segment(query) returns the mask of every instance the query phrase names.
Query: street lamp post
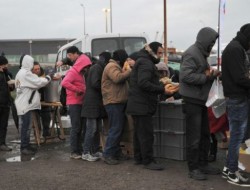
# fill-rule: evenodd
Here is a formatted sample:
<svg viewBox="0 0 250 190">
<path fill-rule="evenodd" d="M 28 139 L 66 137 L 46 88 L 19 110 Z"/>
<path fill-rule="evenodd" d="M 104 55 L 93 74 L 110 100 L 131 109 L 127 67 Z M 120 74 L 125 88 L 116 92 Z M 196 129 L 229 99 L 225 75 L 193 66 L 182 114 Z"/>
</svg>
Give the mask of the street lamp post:
<svg viewBox="0 0 250 190">
<path fill-rule="evenodd" d="M 29 46 L 30 52 L 30 56 L 32 56 L 32 40 L 29 40 Z"/>
<path fill-rule="evenodd" d="M 106 29 L 106 33 L 108 33 L 108 14 L 110 11 L 110 9 L 104 8 L 103 11 L 105 14 L 105 19 L 106 27 L 105 25 Z"/>
<path fill-rule="evenodd" d="M 112 34 L 112 28 L 113 30 L 112 23 L 112 14 L 113 10 L 112 9 L 112 0 L 110 0 L 110 31 Z"/>
<path fill-rule="evenodd" d="M 83 10 L 83 31 L 84 35 L 86 35 L 86 31 L 85 20 L 85 8 L 84 4 L 79 4 L 82 6 Z"/>
</svg>

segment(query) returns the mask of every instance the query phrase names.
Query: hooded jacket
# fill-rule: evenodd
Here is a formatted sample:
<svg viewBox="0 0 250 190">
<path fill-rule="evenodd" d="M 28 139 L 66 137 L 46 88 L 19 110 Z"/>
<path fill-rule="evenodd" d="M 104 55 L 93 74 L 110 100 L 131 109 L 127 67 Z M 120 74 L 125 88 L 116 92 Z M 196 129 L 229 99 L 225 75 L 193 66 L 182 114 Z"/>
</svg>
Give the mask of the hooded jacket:
<svg viewBox="0 0 250 190">
<path fill-rule="evenodd" d="M 81 54 L 77 59 L 75 63 L 67 73 L 63 80 L 61 84 L 66 90 L 67 97 L 66 98 L 66 104 L 69 105 L 77 104 L 81 105 L 83 103 L 83 99 L 85 94 L 86 88 L 85 79 L 83 75 L 83 73 L 81 73 L 82 69 L 92 64 L 91 63 L 90 59 L 86 56 L 87 55 Z"/>
<path fill-rule="evenodd" d="M 249 68 L 250 70 L 249 60 L 247 55 L 246 52 L 249 48 L 250 38 L 250 24 L 247 26 L 249 27 L 248 32 L 244 34 L 244 30 L 242 33 L 242 30 L 238 32 L 236 37 L 230 42 L 224 50 L 222 56 L 222 79 L 224 94 L 226 97 L 233 98 L 237 98 L 249 96 L 250 86 L 250 79 Z"/>
<path fill-rule="evenodd" d="M 185 51 L 182 58 L 182 64 L 181 62 L 179 81 L 180 79 L 180 87 L 179 92 L 183 97 L 184 100 L 192 102 L 197 104 L 204 105 L 207 100 L 209 91 L 211 87 L 211 82 L 209 78 L 205 75 L 205 71 L 210 67 L 207 61 L 207 57 L 208 57 L 215 42 L 219 34 L 211 28 L 207 27 L 200 30 L 197 36 L 196 42 Z"/>
<path fill-rule="evenodd" d="M 51 78 L 47 75 L 46 78 L 41 78 L 37 76 L 38 75 L 32 73 L 31 69 L 33 68 L 34 59 L 30 56 L 29 55 L 25 55 L 22 60 L 22 66 L 20 70 L 18 72 L 15 79 L 16 93 L 15 105 L 16 105 L 18 115 L 23 115 L 27 113 L 28 111 L 32 110 L 41 109 L 40 99 L 40 95 L 38 91 L 37 90 L 45 86 L 50 82 Z M 32 97 L 31 99 L 32 93 L 33 91 L 34 93 L 33 99 Z"/>
</svg>

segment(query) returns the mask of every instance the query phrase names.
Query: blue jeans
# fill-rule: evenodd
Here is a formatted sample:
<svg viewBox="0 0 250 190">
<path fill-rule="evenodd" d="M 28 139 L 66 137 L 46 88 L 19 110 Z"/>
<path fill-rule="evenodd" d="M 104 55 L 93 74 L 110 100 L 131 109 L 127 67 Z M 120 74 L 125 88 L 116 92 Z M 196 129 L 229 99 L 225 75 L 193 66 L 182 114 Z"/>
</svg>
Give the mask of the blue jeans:
<svg viewBox="0 0 250 190">
<path fill-rule="evenodd" d="M 230 140 L 228 149 L 228 153 L 226 165 L 229 169 L 230 172 L 234 172 L 238 170 L 238 165 L 239 151 L 240 145 L 244 137 L 246 128 L 247 128 L 248 116 L 248 102 L 247 98 L 236 99 L 232 99 L 230 98 L 226 100 L 228 116 L 230 133 Z"/>
<path fill-rule="evenodd" d="M 123 130 L 124 126 L 125 118 L 125 105 L 127 104 L 108 104 L 110 105 L 105 105 L 105 108 L 108 115 L 109 123 L 109 129 L 105 147 L 104 152 L 104 157 L 115 157 L 121 153 L 120 143 Z"/>
<path fill-rule="evenodd" d="M 87 118 L 86 125 L 86 129 L 84 142 L 83 147 L 83 153 L 86 154 L 92 152 L 90 153 L 95 153 L 96 151 L 99 147 L 99 144 L 96 143 L 96 133 L 98 133 L 98 129 L 102 126 L 102 120 L 98 118 Z M 93 150 L 91 152 L 91 149 L 93 146 Z M 98 147 L 96 147 L 97 145 Z"/>
<path fill-rule="evenodd" d="M 69 113 L 71 121 L 71 125 L 70 140 L 71 152 L 74 153 L 79 153 L 79 155 L 82 151 L 82 146 L 81 148 L 82 140 L 82 135 L 83 125 L 83 121 L 81 117 L 81 113 L 82 105 L 74 104 L 76 105 L 69 105 Z"/>
<path fill-rule="evenodd" d="M 30 145 L 30 135 L 32 124 L 32 111 L 29 111 L 25 114 L 20 116 L 19 119 L 19 124 L 21 127 L 21 150 L 28 148 Z"/>
</svg>

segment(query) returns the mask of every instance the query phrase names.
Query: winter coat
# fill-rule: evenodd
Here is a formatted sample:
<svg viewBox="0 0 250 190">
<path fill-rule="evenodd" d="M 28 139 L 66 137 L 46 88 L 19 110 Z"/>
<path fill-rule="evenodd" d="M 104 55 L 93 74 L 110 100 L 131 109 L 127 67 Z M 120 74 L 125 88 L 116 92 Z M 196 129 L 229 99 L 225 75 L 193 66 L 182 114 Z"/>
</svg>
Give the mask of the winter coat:
<svg viewBox="0 0 250 190">
<path fill-rule="evenodd" d="M 204 28 L 198 33 L 196 42 L 185 51 L 183 55 L 180 70 L 180 77 L 179 75 L 180 85 L 179 92 L 182 96 L 184 100 L 189 101 L 197 104 L 204 105 L 207 100 L 209 91 L 211 87 L 212 82 L 209 77 L 205 76 L 205 71 L 209 69 L 210 67 L 207 61 L 207 57 L 209 56 L 212 46 L 215 42 L 218 36 L 217 32 L 210 28 Z"/>
<path fill-rule="evenodd" d="M 125 103 L 127 102 L 128 94 L 128 84 L 127 80 L 129 76 L 131 71 L 128 70 L 124 72 L 119 64 L 115 61 L 111 59 L 110 60 L 110 61 L 105 68 L 103 72 L 102 79 L 102 83 L 101 85 L 103 100 L 104 105 L 111 104 Z"/>
<path fill-rule="evenodd" d="M 155 113 L 157 105 L 157 96 L 162 93 L 164 93 L 164 87 L 159 81 L 159 76 L 157 68 L 152 60 L 152 59 L 148 52 L 144 50 L 142 50 L 136 55 L 138 55 L 138 59 L 137 59 L 132 71 L 130 78 L 130 84 L 128 100 L 127 107 L 127 113 L 131 115 L 152 115 Z"/>
<path fill-rule="evenodd" d="M 83 117 L 90 118 L 101 118 L 105 116 L 106 116 L 105 110 L 103 104 L 101 89 L 101 83 L 102 75 L 105 65 L 103 62 L 98 62 L 90 68 L 87 79 L 86 80 L 86 93 L 84 98 L 81 116 Z"/>
<path fill-rule="evenodd" d="M 66 74 L 66 75 L 62 81 L 61 85 L 66 89 L 66 95 L 67 93 L 66 102 L 67 105 L 71 105 L 75 104 L 82 105 L 86 89 L 85 79 L 83 75 L 83 73 L 81 73 L 82 69 L 92 64 L 90 60 L 86 55 L 82 54 L 77 59 L 75 63 Z"/>
<path fill-rule="evenodd" d="M 31 56 L 27 55 L 25 55 L 22 61 L 22 66 L 20 70 L 18 72 L 15 79 L 16 93 L 15 105 L 16 105 L 18 115 L 23 115 L 27 113 L 28 111 L 32 110 L 41 109 L 40 98 L 40 94 L 37 90 L 47 85 L 50 81 L 51 80 L 49 76 L 44 77 L 46 78 L 41 78 L 31 72 L 31 70 L 33 67 L 34 60 Z M 33 98 L 31 98 L 33 93 L 34 93 Z"/>
<path fill-rule="evenodd" d="M 231 41 L 224 50 L 222 56 L 222 79 L 224 94 L 227 97 L 234 98 L 245 97 L 249 95 L 250 84 L 249 63 L 248 57 L 246 53 L 246 51 L 249 47 L 248 43 L 249 43 L 245 36 L 243 35 L 239 32 L 236 38 Z"/>
<path fill-rule="evenodd" d="M 0 107 L 9 107 L 10 105 L 10 92 L 9 87 L 7 83 L 8 79 L 9 80 L 6 76 L 5 72 L 1 72 L 0 70 L 0 98 L 1 96 L 0 101 Z"/>
</svg>

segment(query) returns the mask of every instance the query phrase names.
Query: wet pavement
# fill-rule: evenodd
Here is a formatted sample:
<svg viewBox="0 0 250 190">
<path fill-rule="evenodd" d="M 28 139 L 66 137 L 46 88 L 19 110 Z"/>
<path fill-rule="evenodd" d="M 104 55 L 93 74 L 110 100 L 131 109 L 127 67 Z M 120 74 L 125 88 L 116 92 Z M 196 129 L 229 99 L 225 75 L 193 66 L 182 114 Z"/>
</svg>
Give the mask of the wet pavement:
<svg viewBox="0 0 250 190">
<path fill-rule="evenodd" d="M 73 160 L 69 158 L 70 152 L 69 141 L 69 137 L 66 135 L 66 141 L 62 141 L 57 139 L 53 142 L 42 144 L 35 155 L 31 156 L 20 156 L 20 145 L 17 140 L 19 136 L 11 120 L 10 120 L 6 143 L 14 149 L 10 152 L 0 152 L 0 190 L 25 190 L 29 189 L 44 190 L 61 190 L 65 189 L 69 190 L 80 189 L 108 190 L 112 189 L 117 190 L 121 189 L 132 190 L 165 190 L 212 190 L 219 189 L 235 190 L 243 188 L 229 184 L 220 175 L 212 176 L 208 176 L 208 180 L 204 181 L 196 181 L 187 177 L 187 167 L 185 161 L 177 161 L 166 159 L 158 159 L 165 167 L 165 171 L 152 171 L 145 169 L 140 165 L 134 165 L 132 159 L 125 161 L 118 165 L 110 166 L 105 164 L 102 160 L 95 162 L 89 162 L 81 160 Z M 219 149 L 217 161 L 212 164 L 222 169 L 225 158 L 225 150 Z M 14 140 L 14 144 L 10 142 Z"/>
</svg>

